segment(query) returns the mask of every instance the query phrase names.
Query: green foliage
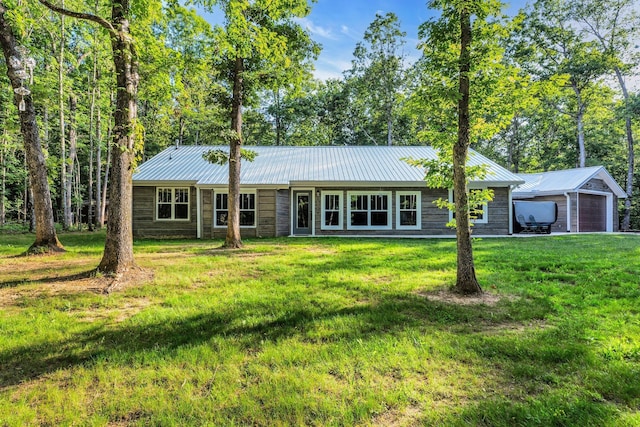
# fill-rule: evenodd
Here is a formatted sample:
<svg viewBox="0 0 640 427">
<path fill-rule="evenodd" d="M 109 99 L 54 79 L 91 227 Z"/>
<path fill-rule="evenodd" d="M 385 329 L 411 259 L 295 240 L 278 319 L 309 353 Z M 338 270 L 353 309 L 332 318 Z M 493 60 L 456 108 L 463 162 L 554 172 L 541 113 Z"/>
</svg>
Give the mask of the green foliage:
<svg viewBox="0 0 640 427">
<path fill-rule="evenodd" d="M 219 149 L 205 151 L 202 156 L 205 160 L 213 164 L 222 165 L 226 165 L 229 161 L 229 152 Z M 252 150 L 241 148 L 241 158 L 246 161 L 253 162 L 258 153 Z"/>
<path fill-rule="evenodd" d="M 290 239 L 246 240 L 243 251 L 212 250 L 219 242 L 185 240 L 136 242 L 136 254 L 141 267 L 154 269 L 156 277 L 107 296 L 96 291 L 104 278 L 68 279 L 92 268 L 101 254 L 104 233 L 75 233 L 60 235 L 69 252 L 55 259 L 14 258 L 33 239 L 27 234 L 0 235 L 0 266 L 4 271 L 0 293 L 0 363 L 0 420 L 9 425 L 102 425 L 111 423 L 179 425 L 372 425 L 396 423 L 400 425 L 585 426 L 637 426 L 640 389 L 637 379 L 640 348 L 640 316 L 637 309 L 640 240 L 636 235 L 571 235 L 554 237 L 483 239 L 474 244 L 479 276 L 490 295 L 466 305 L 447 298 L 442 289 L 455 279 L 454 239 Z"/>
<path fill-rule="evenodd" d="M 510 123 L 515 111 L 513 103 L 519 87 L 526 84 L 516 67 L 505 59 L 506 49 L 505 45 L 518 21 L 508 21 L 500 12 L 500 1 L 483 1 L 479 2 L 469 2 L 472 12 L 478 14 L 472 25 L 471 68 L 469 78 L 472 89 L 470 103 L 471 125 L 471 144 L 491 138 Z M 432 2 L 431 6 L 443 7 L 442 17 L 430 20 L 420 26 L 419 33 L 423 55 L 414 66 L 413 74 L 419 78 L 419 83 L 411 95 L 408 106 L 414 116 L 419 117 L 422 122 L 420 137 L 436 147 L 449 147 L 457 137 L 458 77 L 460 25 L 454 17 L 456 12 L 453 2 Z"/>
</svg>

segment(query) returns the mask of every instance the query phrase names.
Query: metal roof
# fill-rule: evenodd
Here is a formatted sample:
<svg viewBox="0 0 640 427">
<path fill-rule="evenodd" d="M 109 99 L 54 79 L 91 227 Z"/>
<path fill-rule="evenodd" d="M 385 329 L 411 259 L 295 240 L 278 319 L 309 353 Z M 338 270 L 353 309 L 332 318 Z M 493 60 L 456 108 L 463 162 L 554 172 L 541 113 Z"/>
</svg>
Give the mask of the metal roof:
<svg viewBox="0 0 640 427">
<path fill-rule="evenodd" d="M 328 183 L 332 182 L 349 183 L 424 183 L 424 170 L 406 163 L 402 158 L 427 159 L 436 159 L 436 151 L 428 146 L 322 146 L 318 147 L 292 146 L 247 146 L 258 154 L 253 162 L 243 161 L 241 167 L 241 184 L 246 185 L 286 185 L 306 183 Z M 226 146 L 174 146 L 168 148 L 139 166 L 133 177 L 134 183 L 173 182 L 181 181 L 204 186 L 228 185 L 228 167 L 211 164 L 202 158 L 203 153 L 212 149 L 229 150 Z M 471 149 L 468 161 L 469 165 L 487 165 L 487 174 L 486 179 L 473 181 L 479 184 L 505 186 L 523 183 L 521 178 Z"/>
<path fill-rule="evenodd" d="M 574 192 L 578 190 L 591 179 L 596 178 L 603 180 L 618 198 L 626 198 L 626 193 L 617 183 L 606 170 L 603 166 L 593 166 L 595 167 L 580 168 L 529 174 L 517 174 L 526 182 L 513 190 L 513 197 L 532 197 L 536 195 L 545 195 L 562 194 L 566 192 Z"/>
</svg>

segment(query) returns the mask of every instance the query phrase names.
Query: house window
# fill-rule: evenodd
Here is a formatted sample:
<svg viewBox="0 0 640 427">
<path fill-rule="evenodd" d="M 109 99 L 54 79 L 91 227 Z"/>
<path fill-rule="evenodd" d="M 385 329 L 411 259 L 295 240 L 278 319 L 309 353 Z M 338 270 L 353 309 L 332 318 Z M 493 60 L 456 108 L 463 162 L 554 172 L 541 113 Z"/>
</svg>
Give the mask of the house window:
<svg viewBox="0 0 640 427">
<path fill-rule="evenodd" d="M 470 206 L 470 218 L 473 223 L 480 224 L 484 224 L 488 223 L 488 203 L 487 202 L 473 206 Z M 454 203 L 454 194 L 453 190 L 449 190 L 449 199 L 450 203 Z M 450 211 L 449 216 L 450 220 L 455 218 L 455 211 Z M 477 190 L 470 190 L 471 193 Z"/>
<path fill-rule="evenodd" d="M 157 188 L 157 197 L 156 220 L 189 220 L 189 188 Z"/>
<path fill-rule="evenodd" d="M 396 193 L 396 229 L 421 229 L 421 192 L 399 192 Z"/>
<path fill-rule="evenodd" d="M 348 229 L 391 229 L 391 215 L 390 192 L 378 192 L 374 193 L 360 192 L 348 192 L 349 205 L 348 214 L 349 220 Z"/>
<path fill-rule="evenodd" d="M 343 229 L 342 206 L 343 192 L 322 192 L 321 194 L 321 202 L 322 218 L 321 229 Z"/>
<path fill-rule="evenodd" d="M 256 223 L 256 205 L 255 201 L 256 197 L 256 193 L 241 193 L 239 207 L 240 227 L 255 227 Z M 219 193 L 217 192 L 215 196 L 214 221 L 215 227 L 226 227 L 228 223 L 229 211 L 228 193 Z"/>
</svg>

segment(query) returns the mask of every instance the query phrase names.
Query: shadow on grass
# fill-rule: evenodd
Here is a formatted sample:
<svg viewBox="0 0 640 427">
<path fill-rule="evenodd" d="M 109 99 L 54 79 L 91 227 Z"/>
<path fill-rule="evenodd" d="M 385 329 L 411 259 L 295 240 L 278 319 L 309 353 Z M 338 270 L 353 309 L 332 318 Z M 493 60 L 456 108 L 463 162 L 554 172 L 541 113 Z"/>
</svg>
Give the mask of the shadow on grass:
<svg viewBox="0 0 640 427">
<path fill-rule="evenodd" d="M 46 342 L 0 351 L 0 389 L 34 379 L 61 368 L 69 368 L 75 365 L 90 365 L 96 358 L 107 357 L 112 353 L 134 355 L 151 349 L 163 349 L 168 350 L 200 344 L 216 337 L 232 338 L 249 352 L 257 352 L 267 343 L 291 337 L 297 337 L 310 342 L 317 340 L 323 341 L 354 340 L 376 335 L 398 332 L 410 327 L 421 327 L 437 325 L 468 324 L 495 320 L 495 316 L 487 314 L 485 306 L 465 307 L 431 302 L 417 295 L 383 295 L 370 303 L 332 310 L 313 306 L 283 310 L 283 315 L 272 320 L 266 320 L 256 324 L 239 326 L 247 313 L 266 309 L 263 303 L 241 305 L 226 313 L 210 313 L 147 324 L 134 325 L 120 324 L 113 328 L 106 329 L 95 327 L 64 340 Z M 321 339 L 307 335 L 318 323 L 340 318 L 358 319 L 354 326 Z M 536 313 L 536 317 L 541 318 L 548 314 L 547 307 Z"/>
<path fill-rule="evenodd" d="M 44 277 L 31 279 L 27 278 L 0 282 L 0 289 L 11 288 L 17 287 L 29 283 L 36 283 L 43 284 L 59 282 L 68 282 L 92 278 L 96 275 L 95 267 L 94 269 L 87 271 L 69 275 Z M 42 270 L 47 272 L 51 269 L 47 268 Z M 35 270 L 30 271 L 32 274 Z"/>
</svg>

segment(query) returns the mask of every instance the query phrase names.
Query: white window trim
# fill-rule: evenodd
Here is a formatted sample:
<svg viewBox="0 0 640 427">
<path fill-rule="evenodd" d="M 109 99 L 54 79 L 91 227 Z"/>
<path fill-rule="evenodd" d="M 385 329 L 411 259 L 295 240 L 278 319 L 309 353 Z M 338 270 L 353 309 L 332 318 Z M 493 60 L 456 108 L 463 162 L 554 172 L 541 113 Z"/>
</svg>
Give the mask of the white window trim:
<svg viewBox="0 0 640 427">
<path fill-rule="evenodd" d="M 347 203 L 347 230 L 387 230 L 392 229 L 392 193 L 389 191 L 348 191 L 345 203 Z M 357 195 L 375 196 L 382 195 L 387 196 L 387 212 L 388 224 L 385 226 L 374 226 L 368 225 L 364 226 L 357 226 L 351 225 L 351 196 L 359 196 Z M 371 223 L 371 210 L 370 199 L 367 205 L 368 206 L 367 213 L 367 221 L 369 225 Z"/>
<path fill-rule="evenodd" d="M 320 195 L 321 201 L 321 230 L 343 230 L 344 224 L 343 218 L 344 198 L 344 191 L 321 191 Z M 339 196 L 338 211 L 338 225 L 325 225 L 325 214 L 326 210 L 325 201 L 325 196 Z"/>
<path fill-rule="evenodd" d="M 421 218 L 422 220 L 421 211 L 421 191 L 396 191 L 396 229 L 401 230 L 421 230 Z M 416 195 L 416 225 L 401 225 L 401 210 L 400 197 L 404 195 Z"/>
<path fill-rule="evenodd" d="M 189 187 L 156 187 L 155 194 L 155 221 L 176 221 L 187 222 L 191 220 L 190 216 L 191 212 L 191 192 Z M 175 218 L 175 196 L 176 190 L 186 190 L 188 198 L 187 207 L 187 218 Z M 159 192 L 162 190 L 171 190 L 171 218 L 159 218 Z M 162 204 L 168 204 L 167 202 Z"/>
<path fill-rule="evenodd" d="M 489 214 L 488 206 L 488 202 L 484 202 L 482 207 L 483 213 L 483 219 L 470 219 L 471 222 L 475 224 L 488 224 L 488 212 Z M 454 204 L 453 195 L 453 189 L 449 189 L 449 202 Z M 453 220 L 453 212 L 449 210 L 449 221 Z M 478 190 L 484 190 L 479 188 L 474 188 L 469 191 Z"/>
<path fill-rule="evenodd" d="M 248 226 L 240 226 L 240 228 L 248 229 L 257 228 L 258 220 L 258 201 L 257 192 L 254 188 L 253 190 L 241 190 L 239 194 L 253 194 L 255 202 L 254 213 L 254 225 Z M 228 198 L 228 190 L 214 190 L 213 199 L 213 227 L 219 229 L 227 228 L 227 225 L 217 225 L 216 220 L 217 216 L 216 199 L 217 194 L 227 194 Z"/>
</svg>

